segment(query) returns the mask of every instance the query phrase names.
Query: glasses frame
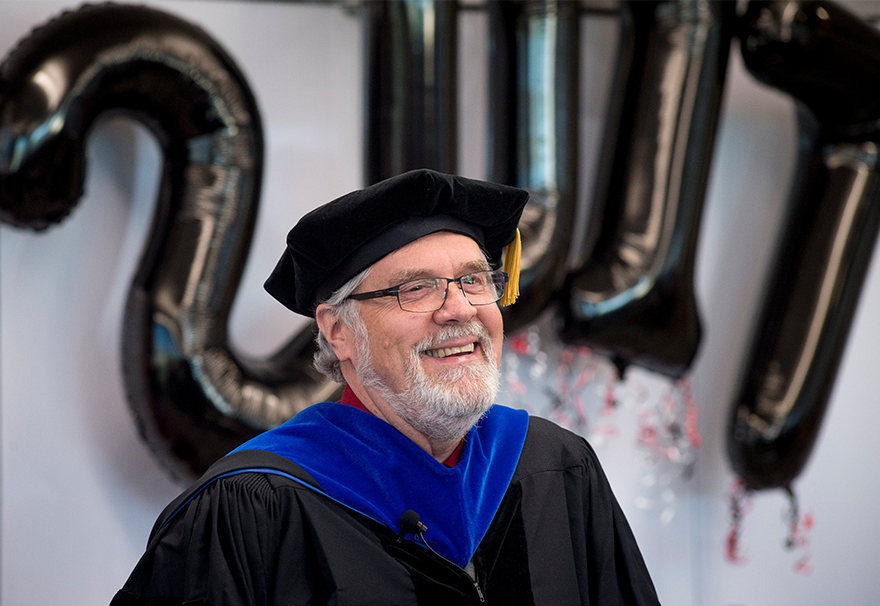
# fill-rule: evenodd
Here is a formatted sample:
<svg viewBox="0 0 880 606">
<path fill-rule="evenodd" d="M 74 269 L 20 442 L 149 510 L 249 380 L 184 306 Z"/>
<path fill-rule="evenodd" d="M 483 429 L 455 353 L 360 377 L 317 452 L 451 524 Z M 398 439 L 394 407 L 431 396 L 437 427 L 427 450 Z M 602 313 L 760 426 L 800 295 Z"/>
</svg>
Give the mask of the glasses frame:
<svg viewBox="0 0 880 606">
<path fill-rule="evenodd" d="M 400 309 L 409 313 L 432 313 L 441 310 L 447 299 L 450 284 L 457 283 L 463 295 L 471 306 L 483 306 L 495 303 L 502 298 L 508 279 L 508 273 L 498 270 L 480 270 L 465 274 L 456 278 L 434 277 L 428 277 L 409 280 L 400 284 L 384 289 L 349 295 L 346 300 L 351 299 L 360 301 L 392 296 L 396 297 Z M 401 287 L 414 282 L 418 282 L 423 280 L 446 280 L 446 285 L 442 301 L 436 309 L 416 311 L 403 308 L 399 295 Z M 483 273 L 492 274 L 493 280 L 495 275 L 503 276 L 499 297 L 494 300 L 484 303 L 474 303 L 470 301 L 460 281 L 472 275 Z"/>
</svg>

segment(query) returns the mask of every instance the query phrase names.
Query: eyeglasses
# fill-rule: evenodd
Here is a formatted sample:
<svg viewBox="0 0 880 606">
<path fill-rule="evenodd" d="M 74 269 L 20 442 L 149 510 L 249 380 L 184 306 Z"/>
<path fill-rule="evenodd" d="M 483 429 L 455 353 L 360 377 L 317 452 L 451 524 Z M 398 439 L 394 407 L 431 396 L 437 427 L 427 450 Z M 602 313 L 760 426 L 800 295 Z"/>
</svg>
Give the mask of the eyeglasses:
<svg viewBox="0 0 880 606">
<path fill-rule="evenodd" d="M 438 277 L 415 279 L 386 289 L 349 295 L 349 299 L 366 300 L 390 296 L 396 296 L 401 309 L 408 312 L 425 313 L 437 311 L 444 305 L 450 283 L 457 283 L 468 302 L 474 306 L 488 305 L 499 300 L 503 294 L 508 275 L 502 271 L 480 271 L 467 274 L 454 279 Z"/>
</svg>

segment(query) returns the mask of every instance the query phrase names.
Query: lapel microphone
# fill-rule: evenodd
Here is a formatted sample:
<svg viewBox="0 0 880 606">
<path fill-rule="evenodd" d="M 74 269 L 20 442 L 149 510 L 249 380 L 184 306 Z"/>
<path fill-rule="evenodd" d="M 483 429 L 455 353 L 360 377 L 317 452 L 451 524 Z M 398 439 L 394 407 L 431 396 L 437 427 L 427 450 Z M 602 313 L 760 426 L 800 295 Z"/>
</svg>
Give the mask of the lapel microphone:
<svg viewBox="0 0 880 606">
<path fill-rule="evenodd" d="M 405 535 L 411 533 L 417 536 L 431 552 L 441 558 L 446 559 L 433 549 L 424 537 L 424 533 L 428 530 L 427 526 L 420 521 L 420 517 L 414 510 L 406 510 L 401 517 L 400 521 L 401 531 L 397 538 L 396 542 L 401 543 Z"/>
<path fill-rule="evenodd" d="M 400 544 L 406 534 L 414 534 L 421 535 L 429 529 L 420 521 L 420 515 L 412 510 L 407 510 L 401 515 L 400 522 L 401 531 L 397 538 L 396 542 Z"/>
</svg>

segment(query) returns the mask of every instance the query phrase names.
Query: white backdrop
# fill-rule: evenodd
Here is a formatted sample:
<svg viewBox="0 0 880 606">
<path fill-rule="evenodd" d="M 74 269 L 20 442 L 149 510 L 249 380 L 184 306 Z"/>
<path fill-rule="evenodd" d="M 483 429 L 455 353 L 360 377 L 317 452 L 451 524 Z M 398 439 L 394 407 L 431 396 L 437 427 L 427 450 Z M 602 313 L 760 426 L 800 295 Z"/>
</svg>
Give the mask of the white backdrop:
<svg viewBox="0 0 880 606">
<path fill-rule="evenodd" d="M 107 603 L 139 558 L 156 515 L 182 489 L 166 477 L 137 435 L 127 411 L 120 369 L 120 327 L 124 296 L 151 218 L 160 158 L 151 136 L 128 121 L 114 120 L 101 124 L 90 139 L 87 194 L 69 219 L 40 235 L 0 226 L 0 517 L 0 602 L 5 606 L 64 604 L 72 606 Z M 880 267 L 872 264 L 821 436 L 808 466 L 795 485 L 802 503 L 817 519 L 809 548 L 812 575 L 795 574 L 793 564 L 805 551 L 784 551 L 786 499 L 779 493 L 759 493 L 742 529 L 746 562 L 738 567 L 724 560 L 724 540 L 729 526 L 728 493 L 732 477 L 723 451 L 726 414 L 736 388 L 793 169 L 795 130 L 792 102 L 755 82 L 744 72 L 734 44 L 711 181 L 703 218 L 696 281 L 705 334 L 691 377 L 703 438 L 694 478 L 673 480 L 674 518 L 662 522 L 657 510 L 638 507 L 646 492 L 644 463 L 623 417 L 621 437 L 598 447 L 603 463 L 638 538 L 663 604 L 678 606 L 737 606 L 877 603 L 880 530 L 875 511 L 880 485 L 870 474 L 880 466 L 880 447 L 876 438 L 880 317 Z M 358 20 L 339 7 L 296 4 L 190 1 L 148 1 L 198 23 L 222 43 L 242 67 L 260 103 L 267 139 L 264 193 L 255 238 L 231 323 L 232 344 L 250 354 L 265 355 L 287 340 L 300 324 L 260 288 L 281 250 L 287 230 L 306 210 L 361 185 L 361 32 Z M 485 178 L 485 15 L 474 10 L 461 15 L 461 173 Z M 591 17 L 583 26 L 582 147 L 582 197 L 589 193 L 615 38 L 614 19 Z M 0 5 L 0 50 L 4 54 L 31 28 L 76 3 L 55 0 L 1 0 Z M 880 13 L 880 1 L 854 5 L 858 11 Z"/>
</svg>

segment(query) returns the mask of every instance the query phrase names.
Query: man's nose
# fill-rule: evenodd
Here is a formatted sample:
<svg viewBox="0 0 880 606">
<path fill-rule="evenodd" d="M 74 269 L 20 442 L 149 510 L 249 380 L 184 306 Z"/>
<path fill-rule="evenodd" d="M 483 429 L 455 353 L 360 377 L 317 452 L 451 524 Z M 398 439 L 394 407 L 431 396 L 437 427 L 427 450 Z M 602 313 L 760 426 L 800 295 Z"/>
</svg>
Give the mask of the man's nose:
<svg viewBox="0 0 880 606">
<path fill-rule="evenodd" d="M 454 283 L 449 283 L 445 300 L 441 308 L 435 312 L 435 320 L 439 323 L 454 321 L 465 322 L 470 320 L 476 313 L 476 309 L 467 299 L 459 282 Z"/>
</svg>

